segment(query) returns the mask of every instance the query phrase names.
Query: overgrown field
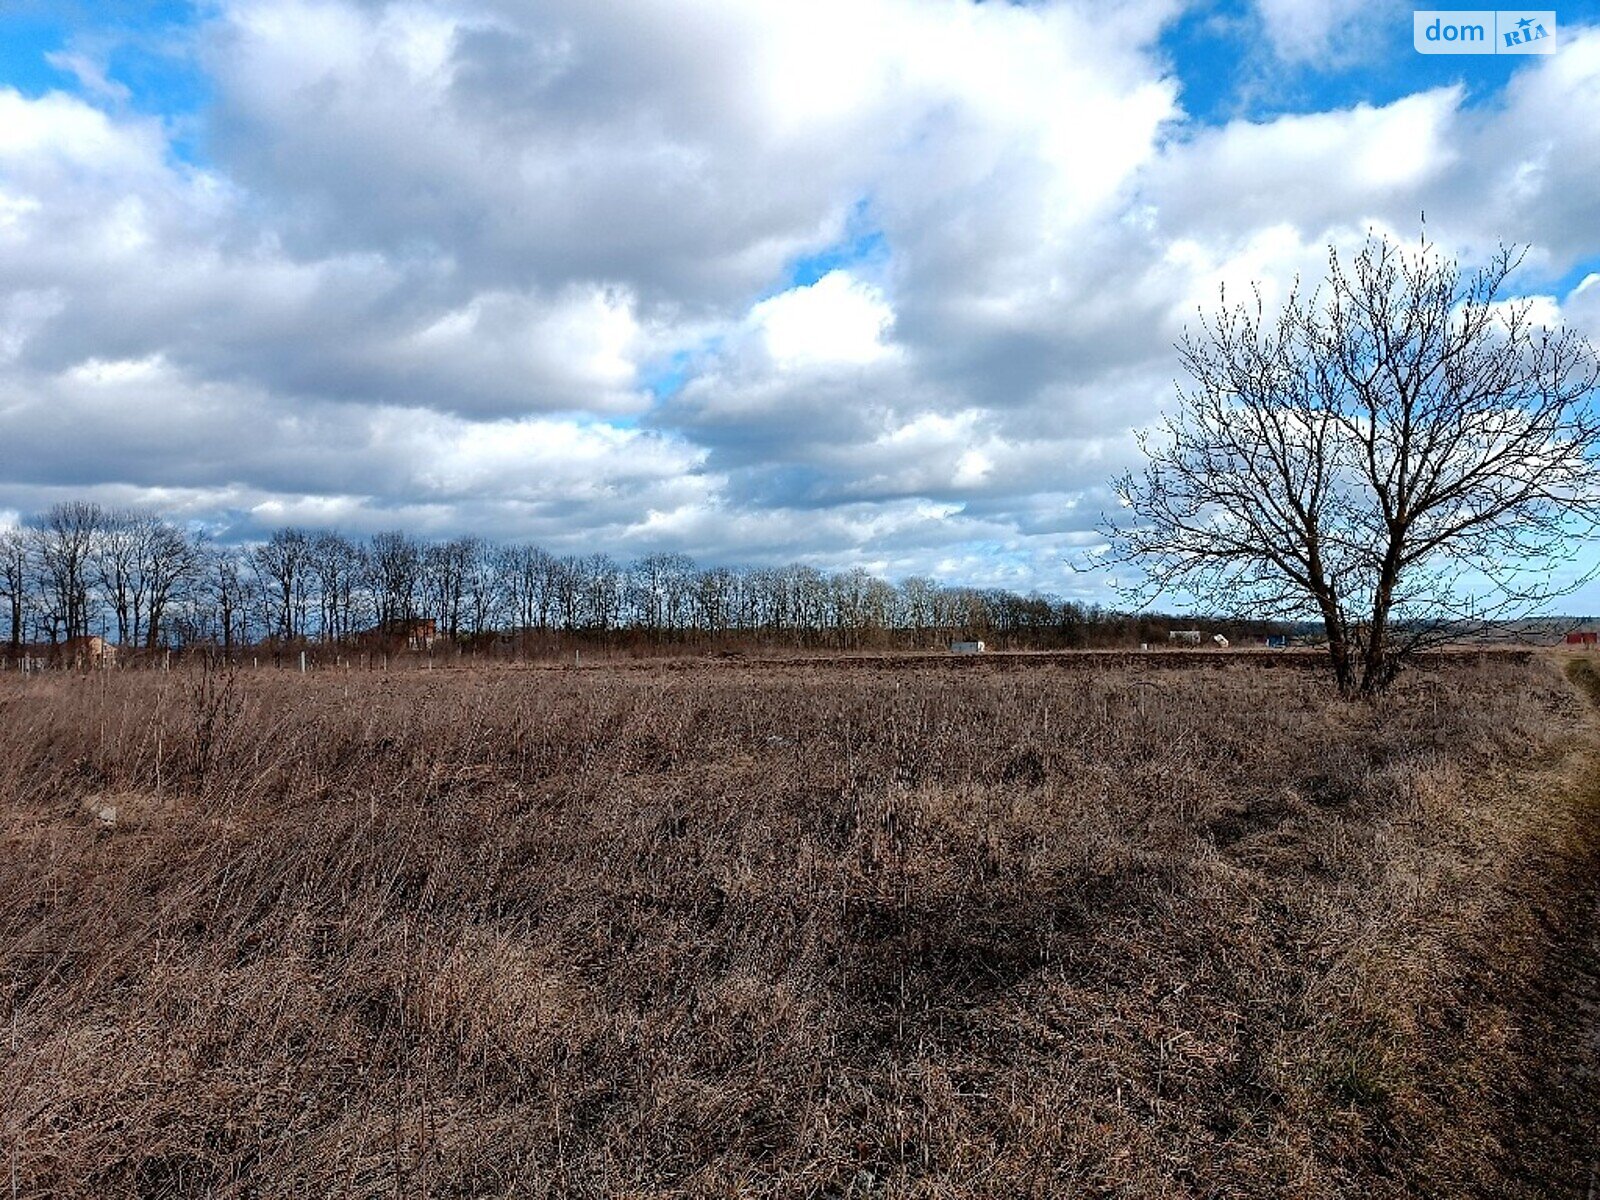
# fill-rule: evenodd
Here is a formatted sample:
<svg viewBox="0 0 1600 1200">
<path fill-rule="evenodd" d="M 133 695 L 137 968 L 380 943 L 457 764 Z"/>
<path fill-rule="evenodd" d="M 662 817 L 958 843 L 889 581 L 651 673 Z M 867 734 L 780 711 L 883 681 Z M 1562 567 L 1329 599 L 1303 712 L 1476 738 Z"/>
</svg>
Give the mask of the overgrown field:
<svg viewBox="0 0 1600 1200">
<path fill-rule="evenodd" d="M 1596 861 L 1589 705 L 1553 665 L 1488 663 L 1408 676 L 1377 709 L 1336 701 L 1314 674 L 1239 666 L 1155 672 L 779 668 L 279 674 L 115 674 L 0 680 L 0 1196 L 477 1196 L 780 1197 L 1580 1196 L 1589 1182 L 1594 1051 L 1584 990 Z"/>
</svg>

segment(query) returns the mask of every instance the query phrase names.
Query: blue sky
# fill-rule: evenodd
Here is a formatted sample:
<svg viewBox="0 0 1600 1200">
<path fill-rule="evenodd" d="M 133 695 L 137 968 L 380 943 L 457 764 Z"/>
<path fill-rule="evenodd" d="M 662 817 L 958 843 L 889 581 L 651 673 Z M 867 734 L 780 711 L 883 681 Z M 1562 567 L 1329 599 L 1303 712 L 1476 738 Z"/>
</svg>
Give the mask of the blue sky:
<svg viewBox="0 0 1600 1200">
<path fill-rule="evenodd" d="M 1010 4 L 944 0 L 825 0 L 803 7 L 757 0 L 245 0 L 104 5 L 55 1 L 0 8 L 0 423 L 15 452 L 0 469 L 0 520 L 74 494 L 158 506 L 238 538 L 282 522 L 528 538 L 557 549 L 680 550 L 712 563 L 804 562 L 1101 597 L 1105 586 L 1066 565 L 1092 542 L 1110 474 L 1135 461 L 1131 434 L 1170 401 L 1174 338 L 1223 281 L 1282 287 L 1373 227 L 1413 237 L 1423 211 L 1432 237 L 1472 262 L 1504 239 L 1530 247 L 1521 285 L 1555 319 L 1593 330 L 1600 320 L 1600 137 L 1600 16 L 1591 5 L 1558 8 L 1561 50 L 1549 58 L 1417 56 L 1408 8 L 1333 0 Z M 101 431 L 87 450 L 70 431 Z"/>
<path fill-rule="evenodd" d="M 128 89 L 128 103 L 139 110 L 161 114 L 190 113 L 203 107 L 206 94 L 204 74 L 192 57 L 193 34 L 202 19 L 201 6 L 183 2 L 147 3 L 125 0 L 111 6 L 74 3 L 69 0 L 25 0 L 8 5 L 0 17 L 6 36 L 0 47 L 0 66 L 7 84 L 33 97 L 53 89 L 84 91 L 71 70 L 51 62 L 51 56 L 81 52 L 99 61 L 106 76 Z"/>
<path fill-rule="evenodd" d="M 1275 53 L 1264 20 L 1257 6 L 1229 1 L 1191 6 L 1167 26 L 1160 39 L 1183 81 L 1182 101 L 1187 112 L 1197 120 L 1214 123 L 1241 117 L 1257 120 L 1283 113 L 1323 112 L 1360 103 L 1384 105 L 1416 91 L 1462 83 L 1468 90 L 1468 104 L 1491 104 L 1523 60 L 1513 56 L 1420 56 L 1414 52 L 1411 14 L 1421 6 L 1369 5 L 1283 5 L 1285 25 L 1291 22 L 1293 8 L 1304 7 L 1335 23 L 1309 54 Z M 1560 8 L 1558 17 L 1573 20 L 1593 18 L 1590 4 Z"/>
</svg>

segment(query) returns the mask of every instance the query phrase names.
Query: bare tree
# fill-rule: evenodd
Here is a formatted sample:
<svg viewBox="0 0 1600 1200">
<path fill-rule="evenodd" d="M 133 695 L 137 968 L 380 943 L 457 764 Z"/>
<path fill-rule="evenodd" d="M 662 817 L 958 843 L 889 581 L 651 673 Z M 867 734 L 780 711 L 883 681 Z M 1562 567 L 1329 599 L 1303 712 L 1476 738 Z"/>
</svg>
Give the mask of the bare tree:
<svg viewBox="0 0 1600 1200">
<path fill-rule="evenodd" d="M 388 630 L 398 623 L 416 620 L 423 575 L 423 550 L 415 540 L 402 532 L 392 531 L 372 535 L 368 554 L 369 581 L 379 627 Z"/>
<path fill-rule="evenodd" d="M 607 635 L 617 626 L 621 612 L 623 571 L 608 554 L 594 553 L 583 557 L 577 566 L 582 580 L 583 597 L 582 602 L 587 629 Z"/>
<path fill-rule="evenodd" d="M 34 541 L 41 581 L 47 595 L 43 597 L 52 635 L 57 633 L 66 638 L 85 636 L 90 632 L 91 608 L 90 586 L 96 540 L 104 523 L 103 509 L 91 502 L 71 501 L 53 506 L 39 517 L 34 528 Z"/>
<path fill-rule="evenodd" d="M 692 559 L 681 553 L 665 555 L 660 564 L 659 581 L 664 627 L 671 638 L 680 638 L 693 622 L 694 592 L 697 569 Z"/>
<path fill-rule="evenodd" d="M 203 540 L 199 535 L 186 533 L 168 522 L 155 518 L 147 518 L 143 521 L 145 533 L 140 548 L 139 573 L 145 590 L 147 611 L 146 646 L 153 649 L 162 643 L 164 623 L 169 606 L 187 597 L 192 597 L 191 587 L 197 583 L 203 564 Z"/>
<path fill-rule="evenodd" d="M 693 562 L 682 554 L 654 553 L 640 558 L 628 568 L 626 590 L 634 621 L 654 642 L 660 642 L 665 635 L 679 633 L 685 621 L 686 594 L 695 571 Z"/>
<path fill-rule="evenodd" d="M 933 579 L 923 576 L 910 576 L 901 583 L 903 617 L 916 647 L 921 648 L 927 644 L 928 632 L 935 622 L 937 585 Z"/>
<path fill-rule="evenodd" d="M 738 576 L 732 571 L 721 567 L 702 570 L 696 575 L 693 599 L 700 627 L 714 641 L 728 629 L 732 621 Z"/>
<path fill-rule="evenodd" d="M 1600 421 L 1591 405 L 1600 371 L 1593 348 L 1573 331 L 1540 329 L 1529 301 L 1504 298 L 1521 255 L 1507 248 L 1470 276 L 1425 240 L 1412 250 L 1374 235 L 1348 265 L 1331 249 L 1326 284 L 1308 294 L 1297 286 L 1274 316 L 1263 303 L 1226 305 L 1185 336 L 1178 349 L 1193 386 L 1180 390 L 1178 410 L 1140 439 L 1147 466 L 1113 481 L 1126 515 L 1109 523 L 1113 562 L 1138 562 L 1146 595 L 1180 592 L 1221 615 L 1314 619 L 1324 627 L 1337 685 L 1349 695 L 1373 695 L 1388 685 L 1415 651 L 1483 623 L 1527 616 L 1577 585 L 1567 568 L 1600 518 Z"/>
<path fill-rule="evenodd" d="M 817 568 L 804 564 L 796 564 L 784 569 L 785 606 L 797 634 L 796 644 L 814 643 L 828 626 L 831 609 L 831 593 L 829 579 Z"/>
<path fill-rule="evenodd" d="M 251 581 L 245 567 L 245 557 L 238 550 L 228 547 L 211 547 L 205 555 L 201 567 L 202 586 L 200 592 L 211 612 L 210 624 L 220 641 L 225 659 L 231 662 L 236 645 L 247 641 L 248 617 L 254 599 Z"/>
<path fill-rule="evenodd" d="M 11 527 L 0 531 L 0 596 L 6 603 L 6 621 L 8 656 L 14 659 L 20 655 L 23 643 L 26 613 L 28 608 L 30 577 L 30 560 L 28 539 L 21 528 Z"/>
<path fill-rule="evenodd" d="M 130 511 L 116 510 L 105 513 L 94 541 L 93 566 L 101 592 L 115 619 L 118 644 L 125 646 L 137 644 L 141 633 L 145 607 L 145 588 L 141 571 L 142 545 L 150 520 Z"/>
<path fill-rule="evenodd" d="M 316 587 L 319 619 L 319 636 L 323 642 L 339 643 L 353 635 L 361 582 L 366 572 L 365 557 L 360 547 L 338 532 L 324 531 L 313 536 L 309 550 L 309 568 Z"/>
<path fill-rule="evenodd" d="M 744 593 L 748 628 L 770 638 L 777 637 L 785 631 L 789 621 L 786 605 L 787 596 L 782 569 L 774 567 L 764 567 L 746 571 L 744 578 Z"/>
<path fill-rule="evenodd" d="M 260 595 L 267 613 L 269 628 L 286 642 L 304 636 L 309 606 L 309 589 L 311 582 L 311 539 L 305 531 L 295 528 L 276 530 L 266 543 L 254 549 L 250 560 L 260 584 Z"/>
<path fill-rule="evenodd" d="M 559 616 L 562 630 L 566 632 L 576 632 L 581 626 L 583 611 L 582 607 L 583 595 L 581 560 L 573 556 L 563 556 L 549 563 L 550 572 L 548 585 L 552 599 L 553 611 Z"/>
<path fill-rule="evenodd" d="M 421 585 L 423 610 L 436 620 L 439 632 L 453 639 L 455 635 L 462 592 L 462 554 L 460 541 L 430 543 L 423 548 Z"/>
<path fill-rule="evenodd" d="M 500 622 L 508 608 L 511 593 L 508 580 L 500 571 L 500 558 L 492 545 L 474 537 L 468 539 L 468 553 L 464 568 L 464 620 L 467 633 L 475 637 L 491 632 Z"/>
<path fill-rule="evenodd" d="M 506 603 L 512 623 L 520 634 L 536 629 L 544 632 L 549 626 L 553 600 L 551 588 L 553 561 L 548 553 L 531 545 L 515 544 L 499 548 L 494 554 L 496 571 L 505 590 Z"/>
<path fill-rule="evenodd" d="M 196 579 L 201 559 L 200 541 L 156 515 L 134 510 L 103 511 L 93 541 L 93 567 L 100 592 L 115 621 L 118 642 L 128 647 L 143 643 L 153 649 L 161 640 L 163 618 L 169 605 Z"/>
</svg>

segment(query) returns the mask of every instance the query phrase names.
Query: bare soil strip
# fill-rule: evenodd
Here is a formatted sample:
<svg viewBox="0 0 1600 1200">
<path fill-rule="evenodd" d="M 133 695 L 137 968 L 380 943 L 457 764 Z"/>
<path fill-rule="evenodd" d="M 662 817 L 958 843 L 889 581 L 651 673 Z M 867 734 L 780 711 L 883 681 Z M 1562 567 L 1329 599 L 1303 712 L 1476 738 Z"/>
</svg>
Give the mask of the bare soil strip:
<svg viewBox="0 0 1600 1200">
<path fill-rule="evenodd" d="M 1600 1196 L 1600 672 L 1586 656 L 1568 659 L 1564 673 L 1589 704 L 1585 744 L 1578 749 L 1567 795 L 1576 815 L 1569 841 L 1549 861 L 1557 896 L 1565 896 L 1565 904 L 1538 914 L 1548 930 L 1548 949 L 1527 993 L 1530 1009 L 1519 1051 L 1529 1070 L 1515 1110 L 1517 1127 L 1509 1143 L 1517 1170 L 1549 1196 Z"/>
</svg>

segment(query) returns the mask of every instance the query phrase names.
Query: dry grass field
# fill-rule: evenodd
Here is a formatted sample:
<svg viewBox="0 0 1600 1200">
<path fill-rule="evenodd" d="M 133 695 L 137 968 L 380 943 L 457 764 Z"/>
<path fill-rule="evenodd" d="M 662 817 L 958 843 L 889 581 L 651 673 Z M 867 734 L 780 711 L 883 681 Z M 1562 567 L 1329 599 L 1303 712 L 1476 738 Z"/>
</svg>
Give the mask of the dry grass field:
<svg viewBox="0 0 1600 1200">
<path fill-rule="evenodd" d="M 1235 662 L 1150 671 L 1120 659 L 1073 671 L 816 664 L 380 673 L 101 674 L 0 680 L 0 1196 L 33 1197 L 1198 1197 L 1583 1196 L 1590 1182 L 1595 1090 L 1593 913 L 1600 835 L 1588 665 L 1486 658 L 1408 675 L 1377 708 L 1335 700 L 1316 674 Z"/>
</svg>

